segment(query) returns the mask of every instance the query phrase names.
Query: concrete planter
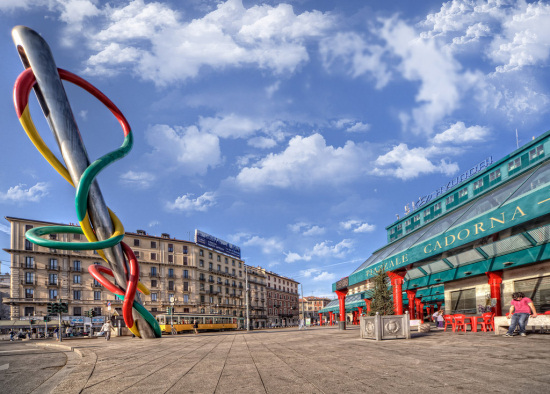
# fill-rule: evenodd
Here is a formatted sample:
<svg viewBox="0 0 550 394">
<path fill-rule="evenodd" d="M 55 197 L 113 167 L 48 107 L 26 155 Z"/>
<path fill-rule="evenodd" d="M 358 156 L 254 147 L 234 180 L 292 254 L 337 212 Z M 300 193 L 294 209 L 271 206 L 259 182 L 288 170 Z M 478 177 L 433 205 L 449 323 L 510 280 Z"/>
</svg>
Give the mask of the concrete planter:
<svg viewBox="0 0 550 394">
<path fill-rule="evenodd" d="M 408 312 L 404 315 L 386 315 L 382 316 L 377 313 L 375 316 L 360 316 L 360 331 L 362 339 L 385 340 L 386 339 L 410 339 L 410 326 Z"/>
</svg>

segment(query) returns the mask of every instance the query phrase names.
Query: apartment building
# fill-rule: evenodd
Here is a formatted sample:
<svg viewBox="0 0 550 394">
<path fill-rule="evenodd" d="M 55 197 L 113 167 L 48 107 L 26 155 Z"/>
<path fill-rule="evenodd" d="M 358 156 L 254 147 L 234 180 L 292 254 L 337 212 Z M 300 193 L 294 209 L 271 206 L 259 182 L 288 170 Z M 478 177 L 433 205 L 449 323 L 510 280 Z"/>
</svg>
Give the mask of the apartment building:
<svg viewBox="0 0 550 394">
<path fill-rule="evenodd" d="M 319 311 L 325 307 L 333 299 L 322 297 L 308 296 L 310 297 L 304 297 L 299 300 L 300 306 L 300 314 L 302 317 L 302 310 L 303 312 L 303 318 L 310 318 L 312 322 L 319 322 Z"/>
<path fill-rule="evenodd" d="M 142 296 L 144 306 L 154 314 L 165 313 L 173 297 L 175 312 L 203 313 L 207 314 L 214 313 L 233 316 L 244 317 L 245 311 L 244 292 L 245 275 L 244 262 L 230 255 L 221 253 L 192 242 L 173 238 L 168 234 L 157 236 L 151 235 L 142 230 L 126 233 L 125 242 L 132 247 L 140 263 L 140 281 L 152 291 L 149 296 Z M 48 302 L 60 300 L 69 302 L 68 318 L 77 322 L 81 320 L 73 317 L 84 316 L 87 310 L 94 309 L 98 315 L 107 315 L 107 304 L 120 313 L 122 302 L 98 283 L 88 272 L 88 266 L 95 264 L 107 265 L 95 251 L 56 250 L 35 245 L 24 238 L 25 232 L 33 227 L 55 225 L 54 223 L 11 217 L 6 217 L 11 226 L 11 240 L 9 248 L 4 249 L 11 257 L 10 297 L 3 301 L 10 306 L 10 319 L 19 319 L 26 316 L 46 316 Z M 69 242 L 85 242 L 84 237 L 77 234 L 52 234 L 51 238 Z"/>
<path fill-rule="evenodd" d="M 298 307 L 298 299 L 299 301 L 298 288 L 299 282 L 284 276 L 275 273 L 271 271 L 264 270 L 264 273 L 267 278 L 267 323 L 268 327 L 277 327 L 294 326 L 298 325 L 299 314 Z"/>
</svg>

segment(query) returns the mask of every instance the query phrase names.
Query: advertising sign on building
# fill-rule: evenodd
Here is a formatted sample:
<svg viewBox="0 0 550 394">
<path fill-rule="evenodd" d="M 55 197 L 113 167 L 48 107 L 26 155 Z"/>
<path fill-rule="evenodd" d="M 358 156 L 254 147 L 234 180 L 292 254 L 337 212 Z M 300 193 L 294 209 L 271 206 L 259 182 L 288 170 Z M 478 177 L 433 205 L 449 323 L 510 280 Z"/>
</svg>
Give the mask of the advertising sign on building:
<svg viewBox="0 0 550 394">
<path fill-rule="evenodd" d="M 220 252 L 234 257 L 239 259 L 241 258 L 240 247 L 229 243 L 213 236 L 196 229 L 195 232 L 195 243 L 202 246 L 213 249 Z"/>
</svg>

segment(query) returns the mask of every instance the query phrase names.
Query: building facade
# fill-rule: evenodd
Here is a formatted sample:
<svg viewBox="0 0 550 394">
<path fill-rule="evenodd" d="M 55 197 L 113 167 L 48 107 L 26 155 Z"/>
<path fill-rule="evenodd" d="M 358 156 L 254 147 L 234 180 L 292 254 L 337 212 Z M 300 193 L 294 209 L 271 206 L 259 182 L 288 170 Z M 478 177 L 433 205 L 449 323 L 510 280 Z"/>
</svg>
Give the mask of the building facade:
<svg viewBox="0 0 550 394">
<path fill-rule="evenodd" d="M 386 228 L 388 243 L 377 250 L 348 276 L 333 284 L 333 289 L 339 298 L 322 309 L 332 317 L 338 312 L 341 327 L 345 321 L 357 321 L 357 315 L 368 309 L 372 298 L 372 279 L 381 268 L 389 274 L 393 291 L 394 310 L 398 315 L 408 310 L 411 315 L 421 319 L 440 307 L 448 314 L 462 313 L 475 314 L 490 310 L 498 316 L 508 311 L 512 292 L 520 291 L 533 300 L 538 312 L 550 312 L 550 199 L 547 192 L 550 181 L 550 131 L 542 135 L 496 162 L 489 157 L 430 193 L 418 199 L 404 216 Z"/>
<path fill-rule="evenodd" d="M 267 280 L 267 311 L 268 327 L 281 327 L 294 326 L 298 325 L 299 314 L 298 305 L 299 307 L 298 299 L 299 301 L 298 288 L 299 282 L 287 277 L 275 273 L 271 271 L 264 270 Z"/>
<path fill-rule="evenodd" d="M 266 274 L 262 268 L 246 266 L 242 260 L 192 242 L 173 238 L 164 233 L 160 237 L 151 235 L 142 230 L 126 232 L 125 241 L 133 250 L 140 264 L 140 280 L 152 293 L 148 296 L 142 296 L 143 305 L 154 314 L 166 313 L 168 307 L 173 307 L 175 313 L 218 314 L 246 318 L 245 281 L 248 273 L 251 318 L 255 327 L 266 327 L 267 321 Z M 3 249 L 11 255 L 10 295 L 4 301 L 10 308 L 10 319 L 47 316 L 47 303 L 61 300 L 69 302 L 68 319 L 78 323 L 90 308 L 102 317 L 115 312 L 121 313 L 122 302 L 98 283 L 88 272 L 88 267 L 93 264 L 107 265 L 95 251 L 56 250 L 36 245 L 25 239 L 24 233 L 33 227 L 55 225 L 54 223 L 10 217 L 6 217 L 11 226 L 11 236 L 10 247 Z M 77 234 L 53 234 L 49 237 L 68 242 L 85 242 L 85 238 Z M 112 312 L 106 309 L 111 305 Z"/>
<path fill-rule="evenodd" d="M 320 319 L 319 315 L 319 311 L 325 307 L 333 299 L 322 297 L 318 297 L 311 296 L 307 297 L 304 297 L 299 300 L 300 306 L 300 317 L 306 319 L 310 318 L 312 323 L 318 323 Z"/>
</svg>

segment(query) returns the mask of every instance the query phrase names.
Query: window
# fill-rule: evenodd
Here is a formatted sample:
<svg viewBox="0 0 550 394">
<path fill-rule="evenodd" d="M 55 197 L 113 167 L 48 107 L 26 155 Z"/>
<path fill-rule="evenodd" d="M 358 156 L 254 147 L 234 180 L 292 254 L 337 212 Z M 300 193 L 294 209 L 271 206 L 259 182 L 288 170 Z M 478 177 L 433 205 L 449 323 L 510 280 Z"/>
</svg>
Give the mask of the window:
<svg viewBox="0 0 550 394">
<path fill-rule="evenodd" d="M 76 284 L 80 284 L 81 282 L 81 276 L 79 275 L 74 275 L 73 278 L 73 283 Z"/>
<path fill-rule="evenodd" d="M 229 268 L 227 267 L 225 267 L 225 273 L 229 273 Z"/>
<path fill-rule="evenodd" d="M 57 240 L 57 234 L 49 234 L 49 239 L 52 240 Z"/>
<path fill-rule="evenodd" d="M 32 299 L 34 295 L 34 289 L 30 288 L 26 288 L 25 291 L 25 298 L 30 299 Z"/>
<path fill-rule="evenodd" d="M 209 259 L 212 259 L 213 257 L 213 256 L 212 252 L 209 252 Z"/>
<path fill-rule="evenodd" d="M 168 276 L 169 278 L 173 278 L 174 276 L 174 269 L 170 268 L 168 270 Z"/>
<path fill-rule="evenodd" d="M 183 254 L 187 254 L 188 253 L 188 249 L 187 246 L 183 246 Z"/>
<path fill-rule="evenodd" d="M 27 316 L 34 316 L 34 307 L 25 307 L 24 312 L 26 317 Z"/>
<path fill-rule="evenodd" d="M 200 267 L 204 267 L 204 260 L 200 259 L 202 260 L 199 260 L 199 265 Z"/>
<path fill-rule="evenodd" d="M 81 240 L 81 234 L 74 233 L 73 236 L 73 240 Z"/>
<path fill-rule="evenodd" d="M 57 259 L 50 259 L 49 262 L 49 269 L 53 270 L 57 270 L 58 266 L 58 262 Z"/>
<path fill-rule="evenodd" d="M 460 313 L 475 313 L 477 312 L 475 288 L 470 289 L 465 289 L 457 291 L 451 292 L 451 314 Z"/>
<path fill-rule="evenodd" d="M 76 300 L 81 300 L 82 295 L 82 291 L 80 290 L 73 290 L 73 299 Z"/>
<path fill-rule="evenodd" d="M 540 277 L 524 280 L 514 281 L 514 291 L 519 292 L 523 292 L 525 296 L 531 299 L 538 313 L 541 314 L 550 310 L 550 276 L 546 276 L 544 277 Z"/>
<path fill-rule="evenodd" d="M 513 160 L 508 163 L 508 170 L 509 172 L 517 168 L 520 168 L 521 166 L 521 158 L 516 158 L 518 159 Z"/>
<path fill-rule="evenodd" d="M 96 287 L 101 287 L 101 283 L 94 278 L 93 282 L 93 286 Z"/>
<path fill-rule="evenodd" d="M 156 241 L 151 241 L 151 248 L 155 249 L 157 248 L 157 244 Z"/>
<path fill-rule="evenodd" d="M 49 289 L 49 299 L 52 300 L 56 300 L 58 295 L 58 290 L 56 289 Z"/>
<path fill-rule="evenodd" d="M 187 256 L 183 256 L 183 265 L 188 265 L 188 260 Z"/>
<path fill-rule="evenodd" d="M 217 271 L 220 272 L 221 270 L 221 265 L 217 265 Z"/>
<path fill-rule="evenodd" d="M 186 305 L 189 301 L 189 296 L 188 294 L 184 294 L 183 297 L 183 301 Z"/>
<path fill-rule="evenodd" d="M 416 214 L 413 218 L 413 221 L 419 221 L 420 217 L 421 216 L 417 214 L 417 216 Z"/>
<path fill-rule="evenodd" d="M 500 169 L 497 169 L 489 174 L 489 181 L 491 182 L 496 180 L 501 177 L 501 174 Z"/>
<path fill-rule="evenodd" d="M 151 267 L 150 276 L 155 277 L 153 276 L 157 276 L 157 267 Z"/>
<path fill-rule="evenodd" d="M 400 224 L 402 223 L 398 224 L 396 228 L 397 228 L 397 231 L 401 231 L 402 229 L 402 224 Z"/>
<path fill-rule="evenodd" d="M 542 145 L 540 145 L 535 148 L 529 151 L 529 159 L 532 160 L 539 156 L 544 154 L 544 150 Z"/>
<path fill-rule="evenodd" d="M 169 263 L 173 263 L 173 255 L 168 255 L 168 261 Z"/>
<path fill-rule="evenodd" d="M 474 181 L 473 187 L 474 191 L 479 189 L 483 187 L 484 181 L 483 183 L 483 179 L 481 179 L 479 180 L 475 182 Z"/>
<path fill-rule="evenodd" d="M 25 256 L 25 268 L 34 268 L 34 257 Z"/>
<path fill-rule="evenodd" d="M 430 215 L 430 209 L 427 209 L 423 211 L 423 216 L 424 218 L 429 215 Z M 394 234 L 392 233 L 396 231 L 393 231 L 396 229 L 392 228 L 391 230 L 392 230 L 391 234 Z"/>
<path fill-rule="evenodd" d="M 57 278 L 58 280 L 57 274 L 49 274 L 49 285 L 57 285 Z"/>
<path fill-rule="evenodd" d="M 153 252 L 151 254 L 151 260 L 156 260 L 157 258 L 157 254 Z"/>
<path fill-rule="evenodd" d="M 33 245 L 29 240 L 25 239 L 25 250 L 30 251 L 34 250 L 33 249 Z"/>
<path fill-rule="evenodd" d="M 140 252 L 136 250 L 135 252 L 134 250 L 134 253 L 136 257 L 136 258 L 140 258 Z"/>
<path fill-rule="evenodd" d="M 441 210 L 441 202 L 437 202 L 439 203 L 434 204 L 434 211 L 439 210 Z"/>
<path fill-rule="evenodd" d="M 74 271 L 79 272 L 81 271 L 81 263 L 82 262 L 74 260 L 76 261 L 73 261 L 73 267 Z"/>
<path fill-rule="evenodd" d="M 458 194 L 459 198 L 461 198 L 467 196 L 468 192 L 467 188 L 462 188 L 464 189 L 460 190 Z"/>
<path fill-rule="evenodd" d="M 168 290 L 173 291 L 174 289 L 174 283 L 173 281 L 169 281 L 168 284 Z"/>
<path fill-rule="evenodd" d="M 157 301 L 158 299 L 158 294 L 156 293 L 151 293 L 151 300 L 153 301 Z"/>
<path fill-rule="evenodd" d="M 204 256 L 204 252 L 201 248 L 199 251 L 199 256 Z"/>
<path fill-rule="evenodd" d="M 221 262 L 221 256 L 219 255 L 217 255 L 217 261 L 220 262 Z"/>
<path fill-rule="evenodd" d="M 183 291 L 189 291 L 189 282 L 183 282 Z"/>
<path fill-rule="evenodd" d="M 34 273 L 30 272 L 26 272 L 25 275 L 25 284 L 34 284 Z"/>
<path fill-rule="evenodd" d="M 173 252 L 174 250 L 173 244 L 169 243 L 167 247 L 168 248 L 168 252 Z"/>
<path fill-rule="evenodd" d="M 446 205 L 448 205 L 454 202 L 454 195 L 452 195 L 446 198 Z"/>
<path fill-rule="evenodd" d="M 101 300 L 101 291 L 94 291 L 94 300 Z"/>
<path fill-rule="evenodd" d="M 405 226 L 410 226 L 411 222 L 411 219 L 409 219 L 405 221 Z"/>
<path fill-rule="evenodd" d="M 189 278 L 189 275 L 188 270 L 184 270 L 183 273 L 183 278 L 185 279 Z"/>
<path fill-rule="evenodd" d="M 140 246 L 140 240 L 138 239 L 134 239 L 133 244 L 133 246 L 138 247 Z"/>
<path fill-rule="evenodd" d="M 157 287 L 157 280 L 151 280 L 151 287 Z"/>
</svg>

